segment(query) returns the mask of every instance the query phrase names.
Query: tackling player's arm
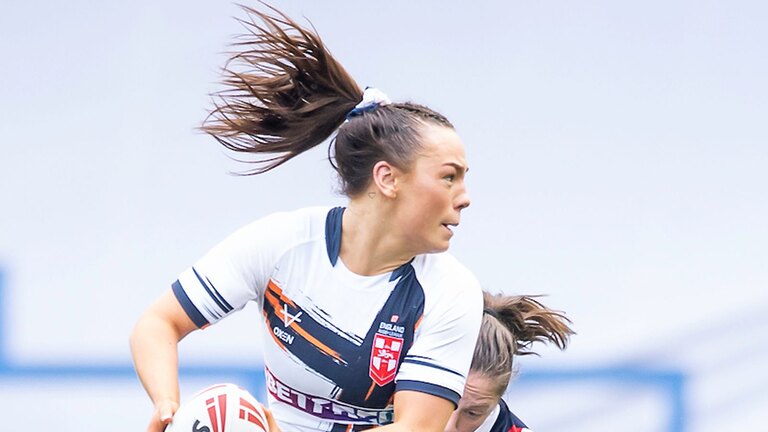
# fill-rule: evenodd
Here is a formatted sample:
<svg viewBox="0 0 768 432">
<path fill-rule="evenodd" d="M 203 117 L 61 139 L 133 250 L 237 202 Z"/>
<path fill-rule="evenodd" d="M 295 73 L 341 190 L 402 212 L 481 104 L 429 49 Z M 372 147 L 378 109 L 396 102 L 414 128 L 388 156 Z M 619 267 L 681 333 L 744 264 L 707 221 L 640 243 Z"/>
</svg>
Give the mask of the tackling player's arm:
<svg viewBox="0 0 768 432">
<path fill-rule="evenodd" d="M 197 328 L 181 306 L 171 290 L 168 290 L 151 305 L 139 319 L 131 334 L 130 343 L 134 365 L 140 380 L 154 404 L 155 410 L 146 432 L 162 432 L 179 405 L 178 364 L 177 342 Z"/>
<path fill-rule="evenodd" d="M 456 406 L 451 401 L 431 394 L 407 390 L 402 390 L 395 393 L 394 400 L 394 423 L 373 430 L 380 432 L 443 432 L 446 425 Z"/>
<path fill-rule="evenodd" d="M 394 400 L 394 422 L 388 425 L 372 429 L 370 431 L 383 432 L 443 432 L 448 421 L 455 407 L 451 401 L 434 395 L 413 391 L 403 390 L 395 393 Z M 275 422 L 271 412 L 265 409 L 269 425 L 270 432 L 280 432 L 279 425 Z"/>
</svg>

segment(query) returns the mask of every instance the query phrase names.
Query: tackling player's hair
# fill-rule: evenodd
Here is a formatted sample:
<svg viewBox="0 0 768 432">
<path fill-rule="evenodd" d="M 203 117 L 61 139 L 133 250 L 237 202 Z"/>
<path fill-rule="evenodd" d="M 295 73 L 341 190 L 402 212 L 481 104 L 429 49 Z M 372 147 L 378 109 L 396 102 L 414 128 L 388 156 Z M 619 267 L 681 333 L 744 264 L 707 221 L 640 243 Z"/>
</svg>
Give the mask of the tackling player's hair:
<svg viewBox="0 0 768 432">
<path fill-rule="evenodd" d="M 533 342 L 550 342 L 562 350 L 566 348 L 570 337 L 574 332 L 569 326 L 570 320 L 561 312 L 552 310 L 543 305 L 532 296 L 513 296 L 495 295 L 483 292 L 485 313 L 484 313 L 479 336 L 474 353 L 470 371 L 494 378 L 498 384 L 497 393 L 500 397 L 508 385 L 513 373 L 513 356 L 536 354 L 531 348 Z"/>
<path fill-rule="evenodd" d="M 248 32 L 237 37 L 233 45 L 235 51 L 223 68 L 225 89 L 214 94 L 214 108 L 200 127 L 230 151 L 257 155 L 254 159 L 246 161 L 255 164 L 255 168 L 242 174 L 249 175 L 264 173 L 323 142 L 338 130 L 329 150 L 329 160 L 339 175 L 342 192 L 351 197 L 364 192 L 371 179 L 373 166 L 379 161 L 386 161 L 406 171 L 421 146 L 421 127 L 430 124 L 453 128 L 452 124 L 442 115 L 426 107 L 411 103 L 397 103 L 383 106 L 348 117 L 349 112 L 362 100 L 362 91 L 355 81 L 331 54 L 315 31 L 303 27 L 279 10 L 267 5 L 272 14 L 242 6 L 248 18 L 238 20 Z"/>
</svg>

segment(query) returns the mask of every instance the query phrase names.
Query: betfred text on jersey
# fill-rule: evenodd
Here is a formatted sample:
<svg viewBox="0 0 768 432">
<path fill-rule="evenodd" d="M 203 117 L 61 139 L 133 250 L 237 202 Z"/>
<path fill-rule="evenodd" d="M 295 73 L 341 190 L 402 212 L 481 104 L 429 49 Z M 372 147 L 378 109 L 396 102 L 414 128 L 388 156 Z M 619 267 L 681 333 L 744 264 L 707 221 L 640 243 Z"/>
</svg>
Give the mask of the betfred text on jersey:
<svg viewBox="0 0 768 432">
<path fill-rule="evenodd" d="M 392 407 L 380 410 L 363 408 L 323 397 L 306 394 L 294 389 L 275 378 L 269 370 L 265 367 L 265 374 L 268 392 L 279 401 L 298 409 L 315 417 L 339 423 L 373 425 L 383 425 L 391 423 L 393 419 L 393 412 Z"/>
</svg>

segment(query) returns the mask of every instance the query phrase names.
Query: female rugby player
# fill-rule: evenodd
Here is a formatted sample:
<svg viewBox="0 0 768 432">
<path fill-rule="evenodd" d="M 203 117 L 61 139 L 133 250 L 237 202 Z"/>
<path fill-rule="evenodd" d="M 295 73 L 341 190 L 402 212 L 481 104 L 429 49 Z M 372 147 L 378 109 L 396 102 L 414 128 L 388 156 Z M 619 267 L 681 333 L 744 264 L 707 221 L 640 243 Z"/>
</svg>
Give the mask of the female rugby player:
<svg viewBox="0 0 768 432">
<path fill-rule="evenodd" d="M 574 333 L 568 325 L 569 321 L 563 314 L 549 309 L 531 297 L 494 295 L 484 293 L 484 317 L 464 392 L 457 409 L 451 417 L 444 432 L 520 432 L 527 429 L 526 425 L 512 413 L 506 403 L 501 397 L 506 390 L 513 375 L 513 360 L 515 356 L 534 354 L 530 346 L 535 342 L 549 342 L 562 349 L 566 348 L 569 338 Z"/>
<path fill-rule="evenodd" d="M 411 103 L 392 103 L 380 90 L 361 90 L 316 34 L 275 9 L 270 14 L 244 7 L 249 17 L 242 21 L 249 32 L 237 39 L 235 54 L 227 65 L 223 90 L 202 129 L 229 150 L 255 156 L 253 174 L 265 173 L 331 137 L 330 158 L 349 203 L 339 208 L 304 208 L 261 218 L 230 235 L 182 273 L 169 289 L 144 312 L 131 334 L 131 348 L 136 371 L 155 407 L 147 431 L 161 432 L 179 405 L 177 343 L 191 332 L 217 322 L 253 302 L 259 304 L 268 336 L 263 350 L 270 408 L 282 431 L 345 431 L 374 427 L 390 431 L 442 432 L 462 393 L 482 318 L 482 294 L 475 276 L 446 251 L 470 201 L 465 182 L 468 165 L 462 141 L 446 117 L 428 107 Z"/>
</svg>

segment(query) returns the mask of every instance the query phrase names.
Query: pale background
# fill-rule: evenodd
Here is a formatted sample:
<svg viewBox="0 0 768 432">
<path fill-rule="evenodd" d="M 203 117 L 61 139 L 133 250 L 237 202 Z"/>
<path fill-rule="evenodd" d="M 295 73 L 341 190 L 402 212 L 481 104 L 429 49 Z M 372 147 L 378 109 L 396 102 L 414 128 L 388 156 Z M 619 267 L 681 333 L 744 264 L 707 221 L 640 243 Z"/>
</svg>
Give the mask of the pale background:
<svg viewBox="0 0 768 432">
<path fill-rule="evenodd" d="M 274 1 L 293 18 L 309 17 L 330 48 L 361 85 L 378 86 L 396 100 L 415 100 L 440 110 L 454 122 L 467 147 L 471 203 L 451 247 L 489 290 L 546 295 L 544 303 L 567 312 L 578 333 L 566 353 L 541 348 L 542 357 L 520 361 L 521 376 L 508 395 L 516 413 L 537 431 L 768 431 L 768 243 L 768 102 L 768 4 L 760 1 L 494 1 L 469 6 L 467 2 Z M 269 212 L 319 204 L 343 204 L 322 146 L 266 176 L 243 178 L 227 174 L 245 168 L 227 158 L 214 140 L 194 131 L 207 112 L 231 36 L 242 31 L 232 17 L 243 15 L 232 2 L 135 1 L 131 2 L 74 0 L 67 2 L 5 2 L 0 9 L 0 319 L 0 411 L 4 430 L 142 431 L 152 408 L 131 370 L 127 337 L 138 315 L 188 265 L 231 231 Z M 183 394 L 220 380 L 242 380 L 259 362 L 255 306 L 182 343 Z"/>
</svg>

